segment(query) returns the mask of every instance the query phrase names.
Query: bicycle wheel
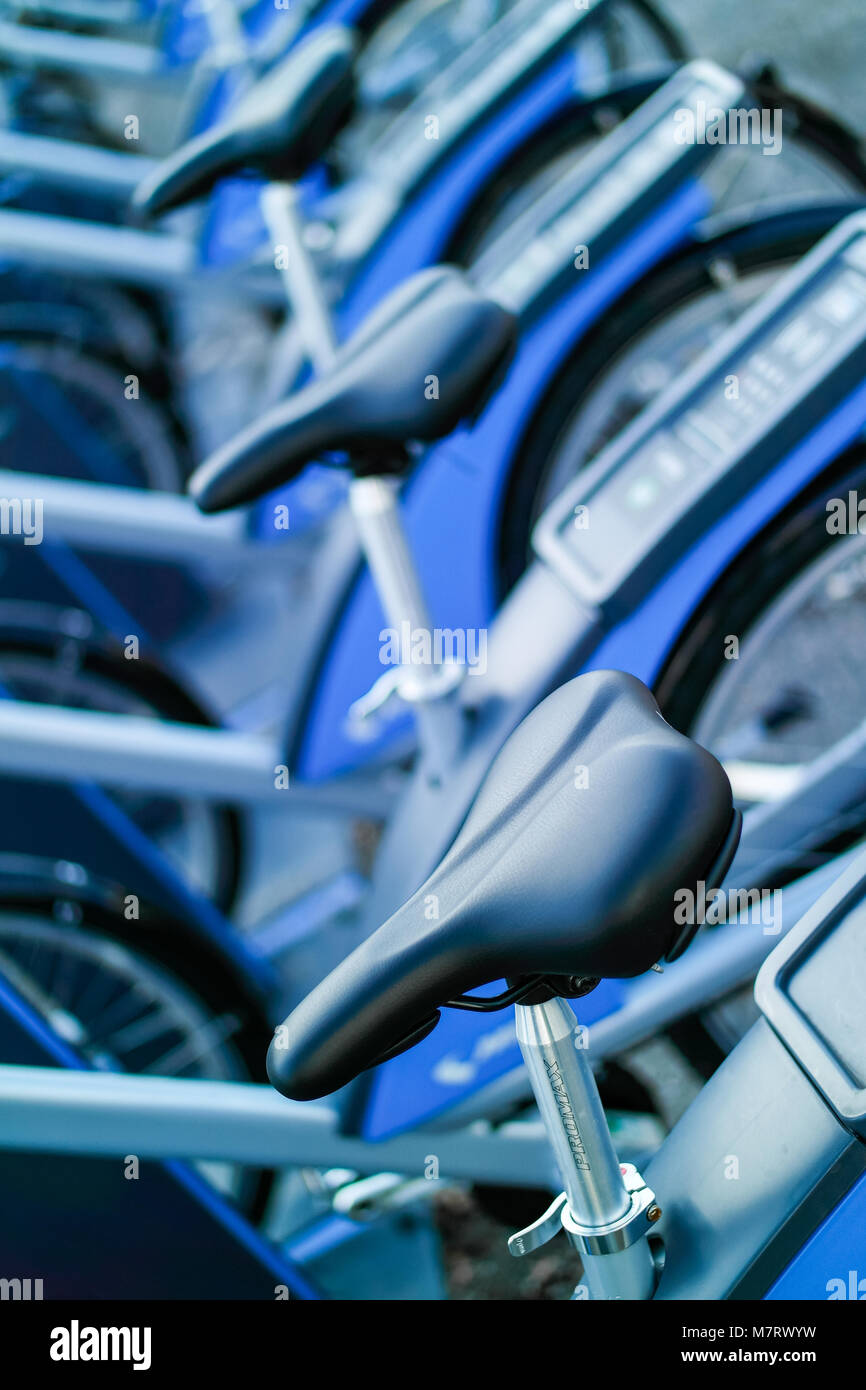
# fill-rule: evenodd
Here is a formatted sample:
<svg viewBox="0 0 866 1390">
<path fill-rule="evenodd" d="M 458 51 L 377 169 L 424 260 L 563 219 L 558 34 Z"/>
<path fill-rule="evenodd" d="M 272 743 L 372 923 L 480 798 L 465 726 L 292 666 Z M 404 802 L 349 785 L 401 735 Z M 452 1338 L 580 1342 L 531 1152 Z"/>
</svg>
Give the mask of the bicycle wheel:
<svg viewBox="0 0 866 1390">
<path fill-rule="evenodd" d="M 765 529 L 718 581 L 683 634 L 657 682 L 657 695 L 667 718 L 723 759 L 747 760 L 755 773 L 741 799 L 759 800 L 761 767 L 796 766 L 818 757 L 857 728 L 866 713 L 866 649 L 863 642 L 863 615 L 866 610 L 866 534 L 837 535 L 827 524 L 829 501 L 866 498 L 866 446 L 857 445 Z M 785 869 L 782 880 L 791 879 L 866 834 L 866 804 L 828 822 L 820 845 Z M 738 660 L 724 659 L 724 640 L 733 633 L 739 640 Z"/>
<path fill-rule="evenodd" d="M 827 503 L 832 499 L 866 498 L 866 447 L 859 444 L 768 526 L 719 579 L 682 636 L 658 680 L 656 694 L 667 719 L 720 756 L 746 759 L 752 769 L 750 797 L 760 785 L 760 769 L 798 765 L 822 754 L 857 727 L 866 712 L 866 650 L 862 641 L 866 583 L 866 535 L 832 535 L 827 526 Z M 704 1061 L 704 1074 L 709 1074 L 756 1020 L 758 1013 L 750 986 L 737 991 L 682 1025 L 687 1031 L 679 1045 Z M 818 842 L 774 874 L 774 883 L 749 886 L 774 888 L 814 867 L 866 836 L 866 803 L 829 819 Z M 724 640 L 732 633 L 739 638 L 738 660 L 723 660 Z"/>
<path fill-rule="evenodd" d="M 181 923 L 170 923 L 143 904 L 135 921 L 126 922 L 120 890 L 93 883 L 77 865 L 34 866 L 31 861 L 15 860 L 15 874 L 0 876 L 0 968 L 8 981 L 44 1021 L 93 1069 L 155 1076 L 224 1081 L 264 1081 L 264 1058 L 270 1029 L 259 1007 L 201 943 L 191 942 Z M 255 1218 L 261 1214 L 272 1175 L 236 1164 L 213 1161 L 197 1165 L 212 1183 Z"/>
<path fill-rule="evenodd" d="M 66 342 L 80 354 L 93 355 L 122 367 L 134 361 L 149 394 L 161 402 L 165 394 L 162 362 L 168 346 L 168 328 L 162 321 L 151 298 L 136 291 L 130 291 L 114 285 L 84 280 L 67 280 L 17 266 L 0 269 L 0 333 L 2 337 Z"/>
<path fill-rule="evenodd" d="M 0 407 L 6 427 L 4 435 L 4 466 L 11 469 L 174 492 L 182 491 L 186 472 L 177 436 L 165 415 L 143 391 L 140 382 L 129 388 L 138 393 L 127 400 L 125 389 L 127 378 L 136 376 L 118 364 L 91 355 L 82 356 L 68 343 L 33 338 L 19 341 L 0 339 Z"/>
<path fill-rule="evenodd" d="M 0 688 L 13 698 L 67 707 L 213 726 L 208 714 L 157 667 L 145 659 L 128 662 L 109 640 L 96 637 L 90 616 L 79 610 L 56 612 L 43 604 L 0 604 Z M 229 806 L 134 791 L 111 793 L 128 816 L 156 844 L 186 881 L 211 899 L 224 913 L 232 910 L 242 873 L 244 837 L 239 813 Z"/>
</svg>

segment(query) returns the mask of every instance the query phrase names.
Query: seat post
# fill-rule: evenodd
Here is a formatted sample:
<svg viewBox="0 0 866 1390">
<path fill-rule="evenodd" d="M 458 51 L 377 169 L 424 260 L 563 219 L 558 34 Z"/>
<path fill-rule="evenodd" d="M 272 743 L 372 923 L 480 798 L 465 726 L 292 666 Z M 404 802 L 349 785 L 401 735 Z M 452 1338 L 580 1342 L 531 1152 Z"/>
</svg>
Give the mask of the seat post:
<svg viewBox="0 0 866 1390">
<path fill-rule="evenodd" d="M 563 998 L 554 998 L 542 1002 L 516 1006 L 516 1034 L 535 1097 L 564 1185 L 564 1193 L 534 1225 L 510 1238 L 509 1249 L 518 1256 L 538 1247 L 562 1228 L 583 1259 L 585 1285 L 592 1299 L 651 1299 L 655 1282 L 653 1257 L 646 1238 L 660 1213 L 652 1194 L 632 1165 L 619 1163 L 607 1125 L 599 1093 L 573 1011 Z"/>
<path fill-rule="evenodd" d="M 422 633 L 432 645 L 433 628 L 425 596 L 403 524 L 395 482 L 384 477 L 371 476 L 352 479 L 348 496 L 366 559 L 388 624 L 396 631 L 402 648 L 404 632 L 410 648 L 414 634 Z M 455 693 L 463 674 L 461 666 L 430 662 L 408 663 L 394 669 L 388 692 L 398 694 L 411 705 L 418 722 L 420 739 L 430 775 L 439 778 L 450 768 L 459 749 L 462 731 Z"/>
<path fill-rule="evenodd" d="M 332 314 L 326 299 L 319 275 L 304 238 L 304 219 L 300 207 L 297 189 L 290 183 L 276 182 L 266 185 L 261 194 L 260 204 L 269 235 L 275 247 L 284 246 L 287 254 L 280 261 L 280 273 L 299 333 L 317 375 L 323 374 L 333 366 L 338 348 L 338 341 Z"/>
</svg>

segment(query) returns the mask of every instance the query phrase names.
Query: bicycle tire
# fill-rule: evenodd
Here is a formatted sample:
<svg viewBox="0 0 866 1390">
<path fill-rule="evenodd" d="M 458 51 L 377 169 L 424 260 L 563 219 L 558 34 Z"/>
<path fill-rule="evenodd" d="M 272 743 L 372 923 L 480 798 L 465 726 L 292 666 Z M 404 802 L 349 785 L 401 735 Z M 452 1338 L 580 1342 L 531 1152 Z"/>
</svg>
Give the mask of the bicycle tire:
<svg viewBox="0 0 866 1390">
<path fill-rule="evenodd" d="M 20 601 L 0 601 L 0 672 L 19 662 L 19 675 L 26 683 L 28 699 L 39 699 L 39 665 L 43 672 L 45 699 L 56 704 L 57 684 L 53 673 L 62 665 L 92 679 L 91 692 L 102 687 L 114 696 L 111 703 L 115 709 L 131 704 L 137 711 L 148 710 L 159 719 L 216 728 L 214 717 L 174 681 L 161 667 L 144 655 L 135 661 L 126 661 L 116 642 L 97 631 L 89 615 L 78 609 L 57 609 L 48 604 Z M 229 804 L 207 804 L 207 814 L 211 827 L 213 878 L 209 884 L 199 883 L 223 913 L 229 915 L 235 903 L 243 876 L 246 853 L 246 838 L 241 813 Z M 15 694 L 14 680 L 9 689 Z"/>
</svg>

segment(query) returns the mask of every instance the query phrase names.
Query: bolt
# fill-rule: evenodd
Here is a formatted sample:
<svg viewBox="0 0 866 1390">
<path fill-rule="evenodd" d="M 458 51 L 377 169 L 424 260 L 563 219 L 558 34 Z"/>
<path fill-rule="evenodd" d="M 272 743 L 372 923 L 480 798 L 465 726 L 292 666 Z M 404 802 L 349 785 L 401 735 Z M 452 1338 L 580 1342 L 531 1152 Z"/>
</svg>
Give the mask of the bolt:
<svg viewBox="0 0 866 1390">
<path fill-rule="evenodd" d="M 662 1215 L 662 1210 L 658 1205 L 654 1203 L 647 1210 L 646 1217 L 649 1222 L 654 1223 L 658 1221 Z"/>
</svg>

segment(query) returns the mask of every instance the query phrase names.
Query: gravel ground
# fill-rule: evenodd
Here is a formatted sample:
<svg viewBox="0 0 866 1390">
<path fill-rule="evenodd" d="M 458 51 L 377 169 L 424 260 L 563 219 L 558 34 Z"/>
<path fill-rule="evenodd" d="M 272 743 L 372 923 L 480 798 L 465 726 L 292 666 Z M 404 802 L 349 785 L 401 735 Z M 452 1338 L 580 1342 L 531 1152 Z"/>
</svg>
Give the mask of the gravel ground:
<svg viewBox="0 0 866 1390">
<path fill-rule="evenodd" d="M 516 1259 L 507 1254 L 506 1239 L 510 1232 L 506 1225 L 485 1213 L 471 1194 L 453 1190 L 439 1197 L 436 1206 L 436 1222 L 442 1240 L 445 1274 L 450 1300 L 455 1301 L 567 1301 L 580 1278 L 580 1260 L 561 1235 L 534 1256 Z M 550 1199 L 539 1194 L 539 1199 L 525 1217 L 525 1224 L 538 1218 Z M 512 1224 L 512 1229 L 520 1229 L 520 1219 Z"/>
</svg>

